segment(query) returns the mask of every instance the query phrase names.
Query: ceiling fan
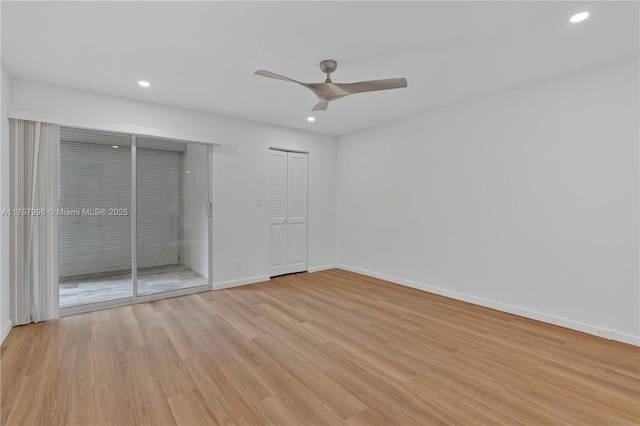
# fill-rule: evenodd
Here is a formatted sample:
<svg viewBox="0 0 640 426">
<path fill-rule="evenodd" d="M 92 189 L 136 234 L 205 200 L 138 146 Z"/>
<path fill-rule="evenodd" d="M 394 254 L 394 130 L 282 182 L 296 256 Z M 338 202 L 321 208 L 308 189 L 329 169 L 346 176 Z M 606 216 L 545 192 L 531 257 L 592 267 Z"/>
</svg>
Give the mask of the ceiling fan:
<svg viewBox="0 0 640 426">
<path fill-rule="evenodd" d="M 349 95 L 366 92 L 403 88 L 407 87 L 407 82 L 406 78 L 398 78 L 366 81 L 353 83 L 333 83 L 330 76 L 337 68 L 337 62 L 334 60 L 324 60 L 320 62 L 320 70 L 328 76 L 324 83 L 304 83 L 292 79 L 269 71 L 261 70 L 256 71 L 255 74 L 266 77 L 297 83 L 309 89 L 318 97 L 319 101 L 312 109 L 314 111 L 326 110 L 330 101 L 336 100 Z"/>
</svg>

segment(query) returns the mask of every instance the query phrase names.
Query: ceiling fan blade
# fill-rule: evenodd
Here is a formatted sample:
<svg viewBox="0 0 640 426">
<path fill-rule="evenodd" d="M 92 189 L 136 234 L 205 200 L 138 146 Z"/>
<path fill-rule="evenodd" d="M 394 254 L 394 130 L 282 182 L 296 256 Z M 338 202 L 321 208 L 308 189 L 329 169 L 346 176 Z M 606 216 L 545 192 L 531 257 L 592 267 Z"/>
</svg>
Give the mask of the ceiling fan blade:
<svg viewBox="0 0 640 426">
<path fill-rule="evenodd" d="M 275 79 L 283 80 L 285 81 L 289 81 L 301 84 L 301 83 L 297 81 L 287 77 L 268 71 L 264 70 L 259 70 L 254 73 L 258 75 Z"/>
<path fill-rule="evenodd" d="M 280 80 L 293 82 L 302 86 L 310 90 L 318 96 L 323 95 L 323 93 L 318 91 L 316 87 L 319 84 L 310 84 L 297 81 L 287 77 L 269 71 L 263 70 L 259 70 L 254 73 L 258 75 L 271 78 Z"/>
<path fill-rule="evenodd" d="M 367 92 L 403 88 L 407 87 L 407 82 L 406 78 L 395 78 L 391 79 L 385 79 L 343 84 L 335 83 L 334 85 L 348 94 L 351 94 Z"/>
<path fill-rule="evenodd" d="M 329 102 L 330 101 L 325 100 L 321 100 L 313 107 L 312 111 L 323 111 L 327 109 Z"/>
</svg>

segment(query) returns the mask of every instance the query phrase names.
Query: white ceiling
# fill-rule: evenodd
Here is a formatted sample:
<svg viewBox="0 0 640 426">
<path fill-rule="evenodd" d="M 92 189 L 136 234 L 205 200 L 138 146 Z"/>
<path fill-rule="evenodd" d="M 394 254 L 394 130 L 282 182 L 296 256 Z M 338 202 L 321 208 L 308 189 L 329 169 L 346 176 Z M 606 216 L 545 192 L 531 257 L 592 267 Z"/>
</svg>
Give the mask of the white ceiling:
<svg viewBox="0 0 640 426">
<path fill-rule="evenodd" d="M 639 2 L 243 2 L 2 2 L 2 63 L 12 77 L 33 80 L 173 106 L 211 112 L 335 135 L 339 135 L 462 101 L 637 55 L 639 50 Z M 355 95 L 331 103 L 327 111 L 314 113 L 317 122 L 307 123 L 306 119 L 317 100 L 311 92 L 301 86 L 252 74 L 258 69 L 265 69 L 307 82 L 324 81 L 317 62 L 330 58 L 339 61 L 333 82 L 347 82 L 382 78 L 407 77 L 409 88 Z M 592 16 L 581 24 L 569 24 L 569 16 L 586 9 Z M 144 90 L 136 84 L 141 78 L 151 81 L 152 87 Z"/>
</svg>

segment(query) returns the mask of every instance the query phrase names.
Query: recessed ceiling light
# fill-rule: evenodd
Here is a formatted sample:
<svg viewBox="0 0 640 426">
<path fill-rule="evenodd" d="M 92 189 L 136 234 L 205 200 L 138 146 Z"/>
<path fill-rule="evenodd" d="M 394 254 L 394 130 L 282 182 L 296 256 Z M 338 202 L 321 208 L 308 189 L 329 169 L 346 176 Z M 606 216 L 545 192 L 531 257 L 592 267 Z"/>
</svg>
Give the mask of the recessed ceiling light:
<svg viewBox="0 0 640 426">
<path fill-rule="evenodd" d="M 315 121 L 315 117 L 311 116 L 309 116 L 308 118 L 307 116 L 307 121 L 309 122 L 313 122 Z"/>
<path fill-rule="evenodd" d="M 120 147 L 116 145 L 115 145 L 111 146 L 116 149 Z"/>
<path fill-rule="evenodd" d="M 574 15 L 570 18 L 570 22 L 575 23 L 577 23 L 585 20 L 589 17 L 589 13 L 585 11 L 586 12 L 581 12 Z"/>
<path fill-rule="evenodd" d="M 150 83 L 147 81 L 141 80 L 137 82 L 139 83 L 138 84 L 142 87 L 150 87 Z"/>
</svg>

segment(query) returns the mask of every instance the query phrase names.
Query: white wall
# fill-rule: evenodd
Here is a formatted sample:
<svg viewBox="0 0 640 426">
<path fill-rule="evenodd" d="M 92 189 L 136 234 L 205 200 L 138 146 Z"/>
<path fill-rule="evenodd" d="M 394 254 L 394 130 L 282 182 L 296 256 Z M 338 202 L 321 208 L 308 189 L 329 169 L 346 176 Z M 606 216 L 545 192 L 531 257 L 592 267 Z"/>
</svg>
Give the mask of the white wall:
<svg viewBox="0 0 640 426">
<path fill-rule="evenodd" d="M 268 278 L 267 204 L 257 207 L 256 198 L 261 197 L 268 201 L 268 146 L 310 151 L 309 190 L 309 266 L 313 268 L 335 263 L 335 232 L 337 147 L 335 138 L 321 135 L 220 116 L 185 110 L 15 79 L 13 83 L 11 105 L 12 109 L 42 113 L 49 117 L 56 116 L 60 124 L 95 127 L 107 123 L 112 130 L 136 127 L 144 133 L 146 129 L 160 129 L 164 131 L 153 135 L 221 143 L 214 152 L 213 173 L 213 281 L 216 286 L 232 285 Z M 240 270 L 235 269 L 235 259 L 240 259 Z"/>
<path fill-rule="evenodd" d="M 1 83 L 0 87 L 1 97 L 1 109 L 0 126 L 1 130 L 0 145 L 0 210 L 8 208 L 10 203 L 9 180 L 9 126 L 7 116 L 7 109 L 10 103 L 11 91 L 11 80 L 9 76 L 3 68 L 1 68 Z M 10 305 L 9 257 L 9 242 L 10 238 L 9 219 L 7 215 L 0 217 L 0 342 L 5 338 L 11 326 Z"/>
<path fill-rule="evenodd" d="M 206 278 L 209 276 L 209 251 L 208 198 L 207 194 L 209 189 L 208 180 L 208 151 L 206 145 L 187 144 L 182 171 L 183 211 L 183 229 L 184 265 Z"/>
<path fill-rule="evenodd" d="M 616 330 L 615 338 L 640 345 L 639 247 L 639 166 L 639 71 L 637 58 L 480 99 L 339 138 L 338 195 L 338 262 L 350 268 L 481 304 L 595 333 L 598 326 Z"/>
</svg>

